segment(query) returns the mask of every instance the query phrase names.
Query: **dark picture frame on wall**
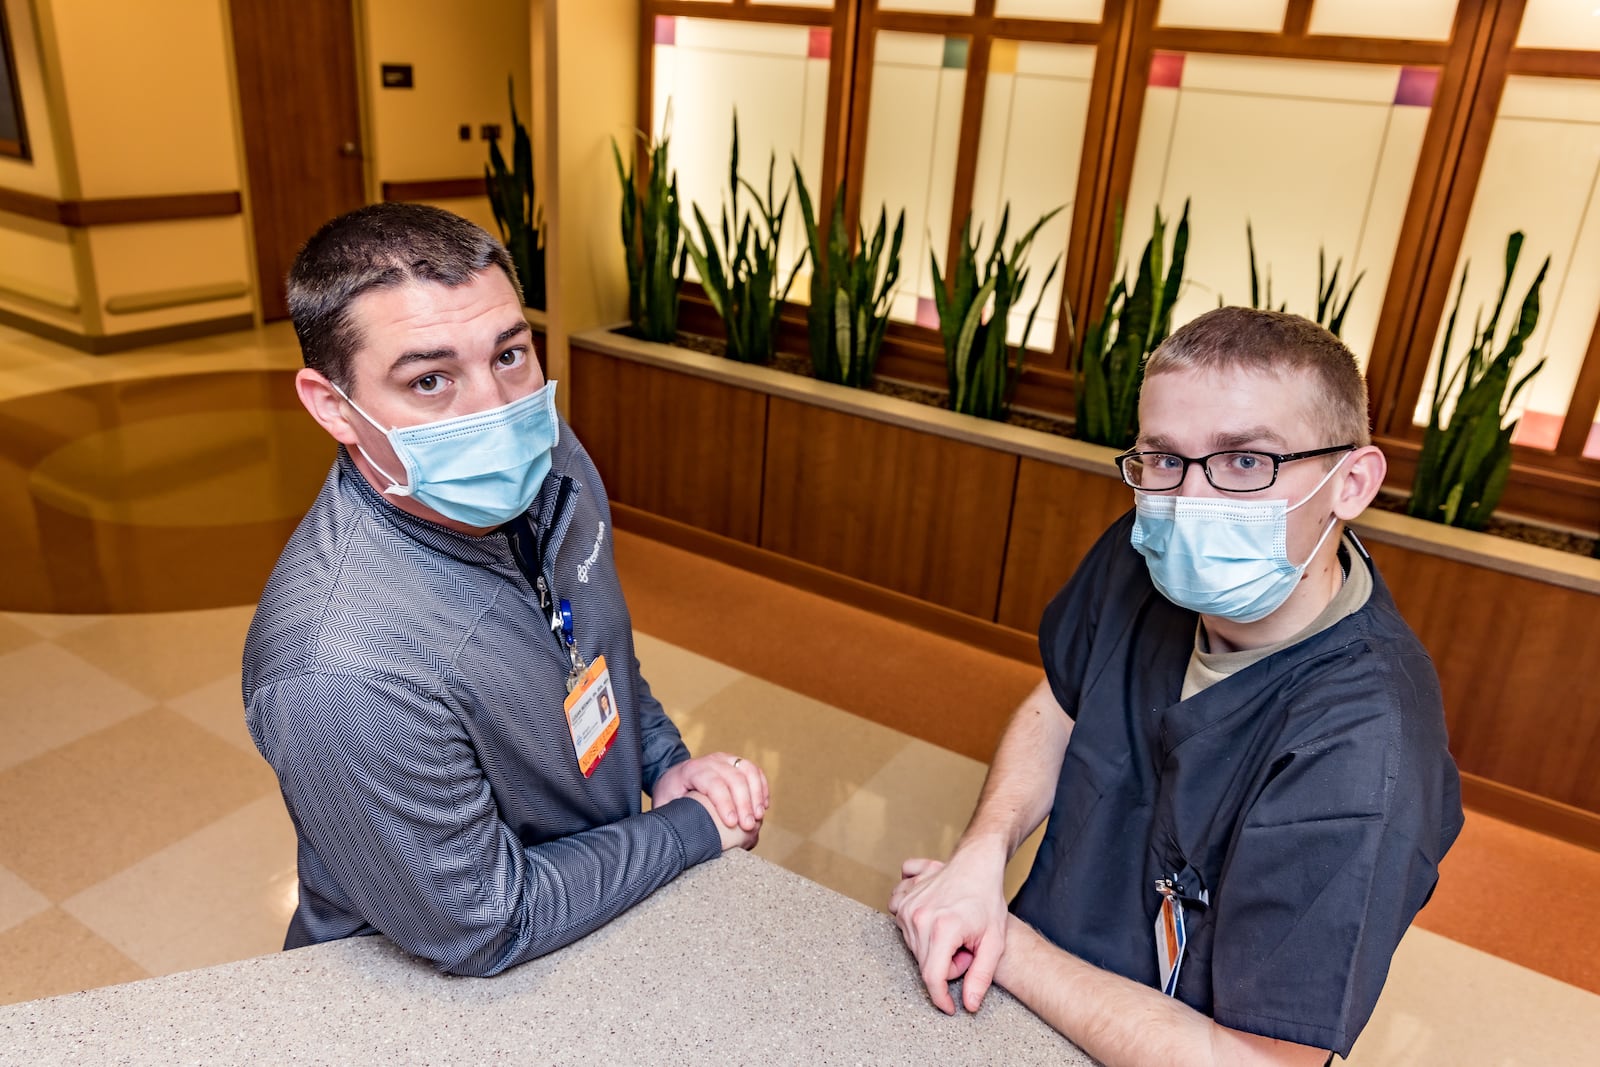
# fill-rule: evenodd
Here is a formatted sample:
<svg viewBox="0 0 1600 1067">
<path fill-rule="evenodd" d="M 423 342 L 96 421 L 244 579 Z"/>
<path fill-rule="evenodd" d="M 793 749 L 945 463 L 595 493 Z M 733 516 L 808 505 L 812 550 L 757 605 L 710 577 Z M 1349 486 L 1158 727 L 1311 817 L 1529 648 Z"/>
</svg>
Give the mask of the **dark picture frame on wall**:
<svg viewBox="0 0 1600 1067">
<path fill-rule="evenodd" d="M 0 3 L 0 69 L 0 110 L 0 155 L 31 161 L 31 155 L 17 81 L 11 33 L 5 8 Z"/>
</svg>

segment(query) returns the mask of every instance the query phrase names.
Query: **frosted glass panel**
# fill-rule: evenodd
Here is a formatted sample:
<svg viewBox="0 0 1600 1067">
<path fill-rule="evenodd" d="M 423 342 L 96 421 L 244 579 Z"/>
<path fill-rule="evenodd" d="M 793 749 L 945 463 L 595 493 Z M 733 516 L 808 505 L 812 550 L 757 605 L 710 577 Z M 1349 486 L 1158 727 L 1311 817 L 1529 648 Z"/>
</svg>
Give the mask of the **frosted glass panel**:
<svg viewBox="0 0 1600 1067">
<path fill-rule="evenodd" d="M 1491 306 L 1502 278 L 1504 245 L 1509 232 L 1521 229 L 1527 236 L 1508 302 L 1520 301 L 1546 254 L 1552 261 L 1541 294 L 1541 316 L 1519 365 L 1524 371 L 1544 356 L 1546 366 L 1519 398 L 1515 413 L 1523 416 L 1515 441 L 1533 447 L 1554 447 L 1600 306 L 1600 83 L 1568 79 L 1511 76 L 1507 82 L 1453 277 L 1458 280 L 1463 262 L 1471 261 L 1461 316 L 1450 358 L 1459 359 L 1464 347 L 1460 335 L 1480 305 Z M 1442 321 L 1416 419 L 1425 424 L 1444 325 Z"/>
<path fill-rule="evenodd" d="M 1096 48 L 1086 45 L 1064 45 L 997 40 L 993 44 L 974 184 L 973 226 L 991 239 L 1008 200 L 1011 210 L 1007 246 L 1046 212 L 1059 206 L 1064 209 L 1040 230 L 1029 255 L 1030 279 L 1007 328 L 1011 342 L 1020 343 L 1026 321 L 1052 260 L 1066 252 L 1079 171 Z M 1030 349 L 1052 350 L 1061 302 L 1061 276 L 1059 270 L 1047 288 L 1028 340 Z"/>
<path fill-rule="evenodd" d="M 1341 261 L 1341 284 L 1363 271 L 1341 335 L 1363 364 L 1368 356 L 1426 126 L 1437 72 L 1433 69 L 1159 52 L 1152 66 L 1129 195 L 1121 261 L 1134 264 L 1149 236 L 1154 206 L 1174 222 L 1189 197 L 1191 232 L 1185 287 L 1173 316 L 1177 326 L 1223 301 L 1246 305 L 1250 294 L 1246 223 L 1253 225 L 1259 270 L 1271 276 L 1273 303 L 1300 315 L 1315 316 L 1318 249 L 1324 250 L 1329 266 Z"/>
<path fill-rule="evenodd" d="M 1158 26 L 1225 29 L 1270 32 L 1281 32 L 1285 20 L 1287 0 L 1162 0 L 1158 18 Z"/>
<path fill-rule="evenodd" d="M 1026 17 L 1066 21 L 1099 22 L 1103 14 L 1103 0 L 998 0 L 995 13 L 997 17 Z"/>
<path fill-rule="evenodd" d="M 1600 50 L 1600 0 L 1527 0 L 1516 47 L 1586 50 Z"/>
<path fill-rule="evenodd" d="M 690 204 L 696 204 L 715 228 L 728 190 L 728 168 L 733 113 L 737 109 L 740 133 L 740 171 L 764 196 L 769 153 L 776 153 L 776 193 L 779 200 L 792 183 L 791 158 L 797 158 L 814 196 L 819 186 L 825 130 L 830 37 L 827 29 L 661 15 L 655 23 L 653 134 L 671 134 L 671 162 L 677 172 L 686 225 L 699 241 Z M 780 253 L 786 271 L 800 256 L 805 245 L 798 209 L 791 201 Z M 741 207 L 751 206 L 749 197 L 741 192 Z"/>
<path fill-rule="evenodd" d="M 967 40 L 960 38 L 884 31 L 877 33 L 861 203 L 863 221 L 869 225 L 876 220 L 880 205 L 886 206 L 890 220 L 904 208 L 906 223 L 900 280 L 890 311 L 894 319 L 936 326 L 929 252 L 936 250 L 943 264 L 949 237 L 955 166 L 966 74 Z"/>
<path fill-rule="evenodd" d="M 882 11 L 902 11 L 959 14 L 972 14 L 974 10 L 974 0 L 879 0 L 878 8 Z"/>
<path fill-rule="evenodd" d="M 1315 0 L 1308 30 L 1312 34 L 1444 41 L 1449 38 L 1456 10 L 1456 0 L 1348 0 Z"/>
</svg>

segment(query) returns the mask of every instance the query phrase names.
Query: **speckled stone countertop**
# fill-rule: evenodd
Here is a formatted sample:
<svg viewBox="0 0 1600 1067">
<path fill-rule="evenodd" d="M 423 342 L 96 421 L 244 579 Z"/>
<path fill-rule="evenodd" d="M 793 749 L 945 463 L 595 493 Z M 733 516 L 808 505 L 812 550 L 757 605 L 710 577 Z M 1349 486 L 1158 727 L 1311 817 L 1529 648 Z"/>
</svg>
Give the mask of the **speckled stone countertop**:
<svg viewBox="0 0 1600 1067">
<path fill-rule="evenodd" d="M 1089 1064 L 1094 1062 L 997 988 L 977 1016 L 945 1017 L 931 1006 L 890 918 L 750 855 L 737 851 L 694 869 L 615 922 L 572 946 L 489 979 L 447 977 L 379 937 L 352 939 L 119 986 L 0 1008 L 0 1063 L 7 1064 L 551 1064 L 640 1063 L 667 1064 Z"/>
</svg>

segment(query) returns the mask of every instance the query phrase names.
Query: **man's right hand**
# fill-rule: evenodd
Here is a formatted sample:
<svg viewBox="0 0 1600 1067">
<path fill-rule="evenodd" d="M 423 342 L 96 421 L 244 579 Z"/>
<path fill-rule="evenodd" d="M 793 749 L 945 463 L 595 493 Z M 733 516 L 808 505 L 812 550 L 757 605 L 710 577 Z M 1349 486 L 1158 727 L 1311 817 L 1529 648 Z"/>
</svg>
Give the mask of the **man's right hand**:
<svg viewBox="0 0 1600 1067">
<path fill-rule="evenodd" d="M 748 850 L 754 848 L 758 840 L 761 822 L 757 820 L 754 830 L 744 830 L 737 822 L 731 827 L 724 822 L 713 801 L 704 794 L 692 790 L 684 794 L 701 804 L 708 812 L 716 824 L 720 837 L 722 851 L 737 847 Z"/>
<path fill-rule="evenodd" d="M 978 1011 L 1004 951 L 1007 911 L 1004 895 L 1005 847 L 998 839 L 975 839 L 959 846 L 947 864 L 928 859 L 909 859 L 902 866 L 902 880 L 891 895 L 890 910 L 918 964 L 932 1002 L 947 1014 L 954 1014 L 955 1008 L 947 983 L 964 976 L 962 1002 L 968 1012 Z"/>
</svg>

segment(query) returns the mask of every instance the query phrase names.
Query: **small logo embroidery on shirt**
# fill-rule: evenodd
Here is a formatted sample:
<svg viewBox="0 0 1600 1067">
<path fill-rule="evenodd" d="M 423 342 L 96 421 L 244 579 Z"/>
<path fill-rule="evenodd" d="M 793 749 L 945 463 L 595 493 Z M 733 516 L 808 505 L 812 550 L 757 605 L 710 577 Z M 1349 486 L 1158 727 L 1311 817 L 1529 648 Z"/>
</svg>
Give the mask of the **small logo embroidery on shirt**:
<svg viewBox="0 0 1600 1067">
<path fill-rule="evenodd" d="M 606 524 L 600 520 L 598 527 L 593 548 L 589 556 L 580 563 L 577 569 L 579 583 L 588 584 L 591 567 L 596 563 L 599 557 L 604 539 Z"/>
</svg>

